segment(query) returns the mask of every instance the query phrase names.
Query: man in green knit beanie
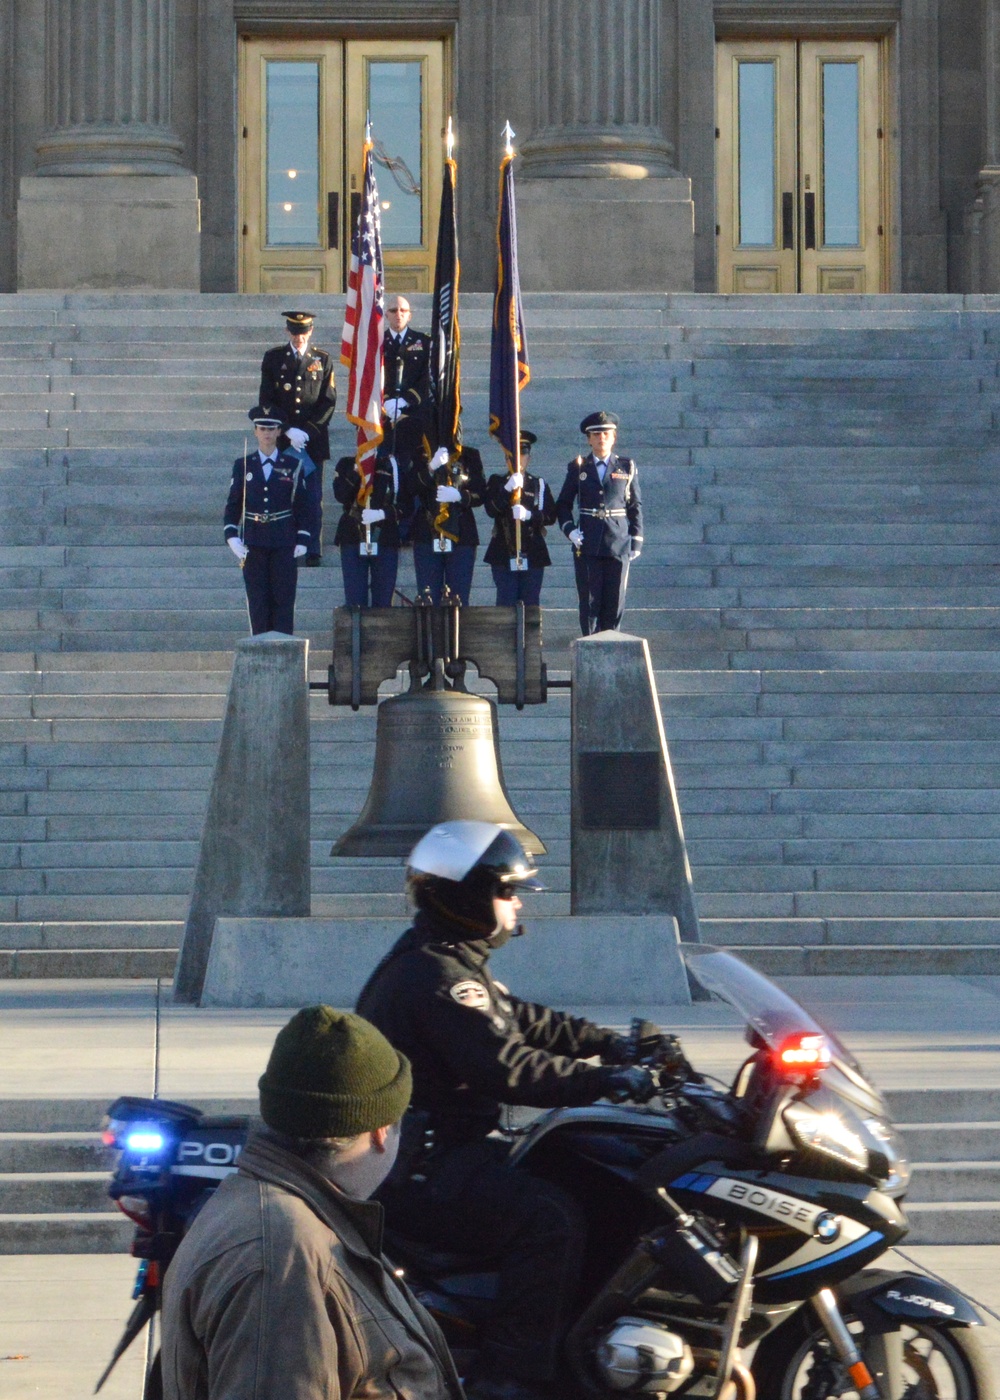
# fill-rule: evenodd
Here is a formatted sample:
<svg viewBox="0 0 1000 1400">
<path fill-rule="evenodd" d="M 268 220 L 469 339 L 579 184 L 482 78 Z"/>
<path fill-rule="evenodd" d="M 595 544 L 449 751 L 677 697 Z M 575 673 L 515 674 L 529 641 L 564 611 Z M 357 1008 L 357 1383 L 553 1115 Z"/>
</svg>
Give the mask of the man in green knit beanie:
<svg viewBox="0 0 1000 1400">
<path fill-rule="evenodd" d="M 252 1129 L 235 1173 L 224 1180 L 197 1217 L 171 1263 L 164 1285 L 162 1363 L 165 1400 L 343 1400 L 364 1394 L 366 1400 L 396 1400 L 401 1393 L 425 1400 L 461 1400 L 461 1387 L 441 1332 L 381 1255 L 382 1208 L 368 1199 L 389 1173 L 397 1155 L 400 1121 L 412 1094 L 410 1063 L 365 1019 L 324 1005 L 301 1009 L 279 1033 L 259 1085 L 261 1123 Z"/>
</svg>

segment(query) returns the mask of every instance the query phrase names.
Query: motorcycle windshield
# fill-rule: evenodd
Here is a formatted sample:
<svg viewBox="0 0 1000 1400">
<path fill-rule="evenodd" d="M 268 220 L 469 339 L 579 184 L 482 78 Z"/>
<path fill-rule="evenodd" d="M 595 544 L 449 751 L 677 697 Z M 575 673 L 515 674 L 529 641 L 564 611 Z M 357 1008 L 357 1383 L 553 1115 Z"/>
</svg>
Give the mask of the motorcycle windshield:
<svg viewBox="0 0 1000 1400">
<path fill-rule="evenodd" d="M 836 1037 L 823 1027 L 797 1002 L 764 975 L 753 969 L 731 953 L 703 944 L 681 944 L 681 951 L 689 973 L 708 992 L 733 1007 L 758 1034 L 770 1049 L 777 1051 L 789 1037 L 801 1034 L 815 1034 L 824 1036 L 836 1058 L 859 1074 L 860 1069 L 855 1059 Z"/>
</svg>

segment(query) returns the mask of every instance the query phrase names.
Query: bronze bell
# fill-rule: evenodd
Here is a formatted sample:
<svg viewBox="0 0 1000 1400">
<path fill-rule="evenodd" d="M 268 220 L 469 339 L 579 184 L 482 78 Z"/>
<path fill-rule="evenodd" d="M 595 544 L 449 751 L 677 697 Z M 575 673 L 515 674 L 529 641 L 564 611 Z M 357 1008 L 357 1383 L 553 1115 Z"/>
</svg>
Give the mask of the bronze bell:
<svg viewBox="0 0 1000 1400">
<path fill-rule="evenodd" d="M 430 828 L 442 820 L 469 819 L 493 822 L 511 831 L 530 854 L 544 854 L 546 849 L 540 839 L 520 822 L 510 804 L 500 765 L 496 706 L 492 701 L 460 690 L 418 690 L 382 701 L 378 707 L 375 762 L 372 782 L 364 809 L 352 827 L 332 846 L 332 856 L 405 856 Z"/>
</svg>

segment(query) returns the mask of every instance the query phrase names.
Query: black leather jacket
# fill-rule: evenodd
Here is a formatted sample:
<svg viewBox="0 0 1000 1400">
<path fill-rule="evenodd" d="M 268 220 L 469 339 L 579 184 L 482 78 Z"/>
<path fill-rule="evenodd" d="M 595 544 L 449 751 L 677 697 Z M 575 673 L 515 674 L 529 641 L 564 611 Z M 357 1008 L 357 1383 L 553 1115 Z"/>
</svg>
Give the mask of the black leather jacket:
<svg viewBox="0 0 1000 1400">
<path fill-rule="evenodd" d="M 501 1104 L 553 1107 L 592 1103 L 607 1094 L 612 1069 L 587 1063 L 584 1059 L 611 1051 L 618 1038 L 611 1031 L 553 1009 L 518 999 L 494 980 L 487 965 L 491 948 L 487 940 L 463 941 L 460 929 L 422 911 L 371 976 L 360 995 L 356 1011 L 374 1024 L 412 1062 L 414 1086 L 412 1108 L 426 1113 L 438 1147 L 485 1137 L 499 1124 Z"/>
</svg>

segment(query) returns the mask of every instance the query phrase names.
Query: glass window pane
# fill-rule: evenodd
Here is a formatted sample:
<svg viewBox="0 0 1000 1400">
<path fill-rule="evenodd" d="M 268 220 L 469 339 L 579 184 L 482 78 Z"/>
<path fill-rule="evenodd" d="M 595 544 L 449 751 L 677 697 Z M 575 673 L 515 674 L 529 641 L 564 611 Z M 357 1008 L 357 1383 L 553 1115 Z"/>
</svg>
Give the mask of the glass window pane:
<svg viewBox="0 0 1000 1400">
<path fill-rule="evenodd" d="M 860 246 L 859 99 L 859 65 L 855 62 L 823 62 L 822 67 L 823 136 L 823 245 L 829 247 Z"/>
<path fill-rule="evenodd" d="M 320 79 L 318 62 L 290 62 L 268 61 L 266 65 L 266 197 L 267 201 L 266 240 L 268 246 L 320 246 L 319 201 L 319 105 Z"/>
<path fill-rule="evenodd" d="M 738 159 L 739 181 L 739 246 L 775 246 L 775 163 L 776 155 L 775 102 L 776 66 L 773 61 L 761 62 L 739 62 L 738 67 Z"/>
<path fill-rule="evenodd" d="M 397 62 L 378 60 L 368 61 L 368 109 L 371 115 L 377 181 L 382 209 L 381 220 L 383 247 L 420 247 L 423 242 L 422 195 L 422 62 L 417 59 Z"/>
</svg>

